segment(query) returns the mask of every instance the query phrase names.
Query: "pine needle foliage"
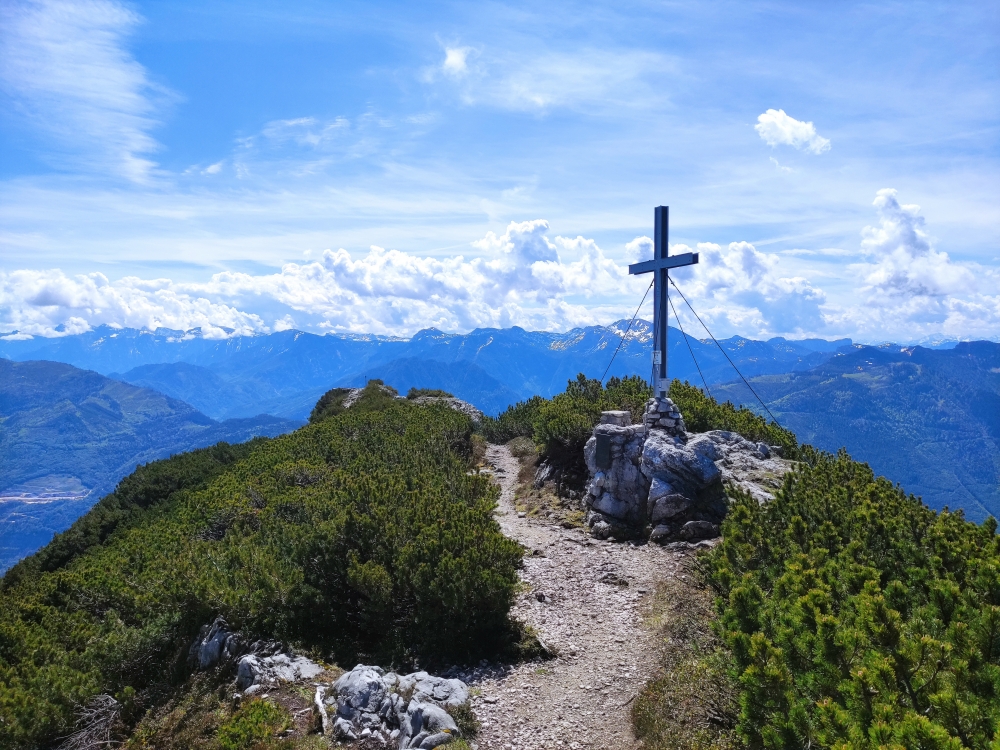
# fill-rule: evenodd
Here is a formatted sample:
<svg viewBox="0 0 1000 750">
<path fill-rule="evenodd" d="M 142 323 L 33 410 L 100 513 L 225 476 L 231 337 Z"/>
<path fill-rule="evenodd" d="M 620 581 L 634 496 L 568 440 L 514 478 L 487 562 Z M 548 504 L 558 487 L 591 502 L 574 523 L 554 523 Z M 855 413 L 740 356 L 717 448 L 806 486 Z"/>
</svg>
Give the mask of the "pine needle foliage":
<svg viewBox="0 0 1000 750">
<path fill-rule="evenodd" d="M 675 379 L 670 386 L 669 395 L 681 411 L 689 432 L 703 432 L 711 430 L 725 430 L 735 432 L 752 441 L 781 446 L 783 457 L 793 459 L 801 458 L 796 436 L 773 421 L 769 422 L 761 416 L 744 406 L 736 407 L 729 401 L 720 404 L 697 387 Z"/>
<path fill-rule="evenodd" d="M 765 505 L 736 491 L 723 528 L 723 543 L 703 559 L 707 578 L 717 593 L 718 631 L 732 654 L 740 690 L 739 730 L 750 748 L 859 748 L 994 749 L 1000 746 L 1000 547 L 993 518 L 978 526 L 966 521 L 961 512 L 935 512 L 842 451 L 834 456 L 810 451 L 806 462 L 788 476 L 776 499 Z"/>
<path fill-rule="evenodd" d="M 424 406 L 383 395 L 377 386 L 349 410 L 326 417 L 288 435 L 251 445 L 232 462 L 180 456 L 145 467 L 119 486 L 122 496 L 102 505 L 103 521 L 83 521 L 57 554 L 46 549 L 5 577 L 0 595 L 0 748 L 29 748 L 47 745 L 73 728 L 74 708 L 98 694 L 121 696 L 134 688 L 139 705 L 152 706 L 165 691 L 185 679 L 187 649 L 200 626 L 219 615 L 250 637 L 278 638 L 344 663 L 361 661 L 405 665 L 463 661 L 495 655 L 513 637 L 508 617 L 516 588 L 521 548 L 503 536 L 492 514 L 498 492 L 487 477 L 470 472 L 472 423 L 466 416 L 440 405 Z"/>
<path fill-rule="evenodd" d="M 490 443 L 503 444 L 518 437 L 532 437 L 534 433 L 534 422 L 540 407 L 547 400 L 540 396 L 534 396 L 529 399 L 517 403 L 509 407 L 495 418 L 488 416 L 484 417 L 482 425 L 482 434 Z"/>
</svg>

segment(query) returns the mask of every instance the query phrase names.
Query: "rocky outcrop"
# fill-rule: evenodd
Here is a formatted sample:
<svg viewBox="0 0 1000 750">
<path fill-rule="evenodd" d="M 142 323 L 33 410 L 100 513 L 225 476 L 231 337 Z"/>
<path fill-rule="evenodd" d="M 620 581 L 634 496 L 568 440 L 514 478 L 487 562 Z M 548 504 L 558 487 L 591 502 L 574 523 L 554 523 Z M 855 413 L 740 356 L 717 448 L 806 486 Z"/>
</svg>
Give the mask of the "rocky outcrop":
<svg viewBox="0 0 1000 750">
<path fill-rule="evenodd" d="M 687 433 L 682 415 L 669 398 L 659 397 L 648 401 L 641 425 L 632 425 L 628 412 L 604 412 L 584 450 L 590 478 L 586 494 L 587 521 L 595 537 L 623 539 L 643 536 L 660 543 L 675 541 L 694 542 L 715 537 L 728 508 L 725 485 L 740 487 L 762 502 L 769 500 L 792 464 L 775 455 L 775 450 L 762 443 L 753 443 L 732 432 L 718 431 L 697 434 Z"/>
<path fill-rule="evenodd" d="M 204 671 L 231 660 L 246 650 L 245 644 L 239 634 L 231 630 L 223 617 L 217 617 L 213 622 L 202 626 L 198 636 L 190 647 L 188 659 L 190 665 L 195 669 Z"/>
<path fill-rule="evenodd" d="M 441 404 L 464 414 L 470 418 L 476 428 L 480 426 L 484 417 L 483 412 L 469 402 L 450 396 L 421 396 L 409 400 L 413 404 L 424 405 Z M 352 388 L 344 397 L 342 403 L 343 409 L 349 409 L 354 405 L 363 393 L 364 388 Z M 391 387 L 383 385 L 379 388 L 386 394 L 402 400 L 407 400 L 405 396 L 401 396 Z"/>
<path fill-rule="evenodd" d="M 248 654 L 240 658 L 237 667 L 236 685 L 246 696 L 284 682 L 295 682 L 312 679 L 324 671 L 323 667 L 307 658 L 286 653 L 280 653 L 270 656 L 263 656 L 256 654 Z"/>
<path fill-rule="evenodd" d="M 402 748 L 435 748 L 449 743 L 462 735 L 449 711 L 467 706 L 470 696 L 468 686 L 458 679 L 435 676 L 423 671 L 401 675 L 374 666 L 358 665 L 332 683 L 316 682 L 327 669 L 319 663 L 294 653 L 280 642 L 260 640 L 250 643 L 230 628 L 223 618 L 218 617 L 211 624 L 203 626 L 189 650 L 189 661 L 194 669 L 203 671 L 235 664 L 237 698 L 243 698 L 291 684 L 309 683 L 316 689 L 314 704 L 323 733 L 341 741 L 365 740 L 385 747 Z"/>
<path fill-rule="evenodd" d="M 461 680 L 438 677 L 422 672 L 401 676 L 374 666 L 358 665 L 352 670 L 344 674 L 333 684 L 331 693 L 321 700 L 329 716 L 332 712 L 331 732 L 337 740 L 358 740 L 370 738 L 387 746 L 402 748 L 435 748 L 449 743 L 461 736 L 458 726 L 446 709 L 467 705 L 469 698 L 468 688 Z"/>
<path fill-rule="evenodd" d="M 584 455 L 591 476 L 585 501 L 590 511 L 589 522 L 595 529 L 595 535 L 602 538 L 632 536 L 627 530 L 645 525 L 645 498 L 649 490 L 649 479 L 641 470 L 643 448 L 646 438 L 646 428 L 642 425 L 622 425 L 624 412 L 611 414 L 594 429 L 594 436 L 585 444 Z"/>
</svg>

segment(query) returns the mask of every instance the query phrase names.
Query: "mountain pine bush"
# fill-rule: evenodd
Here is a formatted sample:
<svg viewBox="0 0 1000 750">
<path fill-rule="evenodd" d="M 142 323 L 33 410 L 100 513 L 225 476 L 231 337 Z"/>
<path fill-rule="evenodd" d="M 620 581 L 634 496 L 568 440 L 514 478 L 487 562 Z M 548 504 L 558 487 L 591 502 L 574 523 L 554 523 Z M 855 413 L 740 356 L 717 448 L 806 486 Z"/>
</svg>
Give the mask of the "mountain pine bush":
<svg viewBox="0 0 1000 750">
<path fill-rule="evenodd" d="M 994 518 L 978 526 L 965 521 L 961 512 L 935 512 L 842 451 L 837 456 L 810 452 L 807 462 L 788 476 L 776 499 L 765 505 L 737 491 L 723 527 L 723 543 L 703 560 L 708 579 L 718 594 L 719 631 L 732 656 L 740 691 L 739 731 L 751 748 L 950 748 L 995 748 L 1000 746 L 1000 545 Z"/>
<path fill-rule="evenodd" d="M 502 444 L 518 437 L 532 437 L 534 433 L 534 422 L 540 407 L 547 400 L 539 396 L 534 396 L 529 399 L 517 403 L 509 407 L 495 418 L 485 415 L 482 426 L 482 433 L 487 440 L 493 443 Z"/>
<path fill-rule="evenodd" d="M 344 663 L 363 661 L 404 665 L 462 661 L 497 654 L 514 636 L 507 616 L 515 594 L 521 549 L 502 534 L 492 515 L 497 492 L 488 477 L 469 472 L 472 425 L 468 417 L 442 406 L 422 406 L 387 396 L 375 385 L 355 406 L 284 436 L 235 451 L 230 463 L 210 450 L 145 466 L 120 484 L 114 501 L 102 502 L 97 520 L 82 519 L 53 550 L 45 550 L 10 571 L 0 587 L 0 748 L 30 748 L 49 744 L 72 729 L 75 708 L 101 692 L 149 708 L 186 677 L 186 651 L 199 627 L 220 614 L 249 637 L 278 638 Z"/>
<path fill-rule="evenodd" d="M 543 456 L 558 464 L 569 464 L 583 461 L 583 447 L 591 435 L 593 428 L 600 420 L 601 412 L 609 410 L 629 410 L 634 421 L 639 421 L 651 392 L 646 382 L 637 376 L 622 378 L 612 377 L 604 387 L 599 380 L 585 378 L 584 374 L 579 374 L 576 380 L 569 380 L 566 391 L 540 404 L 533 423 L 533 437 Z"/>
</svg>

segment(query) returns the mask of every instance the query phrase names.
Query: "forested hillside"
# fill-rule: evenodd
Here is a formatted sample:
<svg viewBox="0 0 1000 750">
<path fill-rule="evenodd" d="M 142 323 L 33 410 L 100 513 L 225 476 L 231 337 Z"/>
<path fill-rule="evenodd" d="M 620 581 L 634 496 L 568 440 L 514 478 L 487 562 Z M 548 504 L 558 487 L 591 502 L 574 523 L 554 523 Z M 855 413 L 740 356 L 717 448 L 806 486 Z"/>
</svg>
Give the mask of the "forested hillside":
<svg viewBox="0 0 1000 750">
<path fill-rule="evenodd" d="M 49 540 L 56 531 L 61 531 L 139 464 L 221 441 L 242 442 L 259 435 L 277 435 L 297 427 L 300 423 L 265 415 L 219 423 L 186 404 L 157 392 L 114 381 L 93 372 L 54 362 L 15 362 L 0 360 L 0 571 Z"/>
<path fill-rule="evenodd" d="M 964 508 L 970 518 L 981 521 L 991 514 L 1000 517 L 1000 344 L 985 341 L 958 344 L 953 350 L 936 351 L 917 347 L 864 347 L 841 353 L 812 370 L 753 378 L 753 387 L 781 422 L 805 442 L 832 453 L 845 446 L 850 454 L 870 464 L 877 473 L 885 475 L 924 499 L 932 508 Z M 753 398 L 742 383 L 711 387 L 716 396 L 754 407 Z"/>
<path fill-rule="evenodd" d="M 278 638 L 332 662 L 420 664 L 475 660 L 514 648 L 517 633 L 508 621 L 521 551 L 502 535 L 492 516 L 497 491 L 486 476 L 470 473 L 472 424 L 466 416 L 442 406 L 422 406 L 386 396 L 374 385 L 352 408 L 281 437 L 201 450 L 142 467 L 48 547 L 9 570 L 0 587 L 0 747 L 41 747 L 66 734 L 74 719 L 74 706 L 101 692 L 118 698 L 126 727 L 174 692 L 187 676 L 186 650 L 199 627 L 219 615 L 251 637 Z"/>
</svg>

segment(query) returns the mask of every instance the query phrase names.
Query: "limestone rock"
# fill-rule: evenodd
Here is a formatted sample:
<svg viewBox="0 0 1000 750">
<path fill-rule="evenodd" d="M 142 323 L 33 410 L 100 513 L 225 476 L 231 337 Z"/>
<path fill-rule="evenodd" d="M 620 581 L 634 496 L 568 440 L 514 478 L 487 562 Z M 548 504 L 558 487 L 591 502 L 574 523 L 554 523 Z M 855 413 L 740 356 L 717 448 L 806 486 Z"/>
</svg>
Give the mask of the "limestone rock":
<svg viewBox="0 0 1000 750">
<path fill-rule="evenodd" d="M 641 467 L 642 473 L 651 479 L 658 477 L 672 487 L 674 491 L 696 498 L 708 491 L 722 492 L 722 476 L 712 457 L 715 443 L 692 440 L 690 444 L 686 444 L 678 438 L 670 436 L 660 431 L 651 431 L 643 447 Z"/>
<path fill-rule="evenodd" d="M 688 541 L 697 541 L 717 537 L 719 532 L 718 526 L 707 521 L 701 520 L 694 520 L 684 524 L 677 535 L 681 540 Z"/>
<path fill-rule="evenodd" d="M 643 421 L 648 429 L 661 429 L 673 436 L 683 436 L 686 429 L 682 416 L 673 401 L 666 397 L 656 397 L 651 399 L 647 403 Z"/>
<path fill-rule="evenodd" d="M 380 667 L 360 665 L 341 676 L 333 685 L 332 694 L 324 699 L 325 703 L 337 706 L 333 732 L 338 739 L 350 740 L 374 737 L 385 743 L 391 739 L 400 748 L 434 748 L 448 743 L 461 735 L 455 722 L 446 710 L 467 704 L 469 697 L 468 686 L 460 680 L 438 677 L 422 671 L 407 675 L 384 672 Z"/>
<path fill-rule="evenodd" d="M 411 696 L 411 699 L 423 702 L 432 702 L 439 705 L 449 707 L 455 707 L 466 704 L 469 699 L 468 687 L 461 681 L 457 679 L 449 679 L 431 675 L 424 671 L 420 671 L 412 674 L 400 677 L 393 674 L 386 675 L 386 682 L 394 692 Z"/>
<path fill-rule="evenodd" d="M 631 415 L 630 411 L 605 411 L 601 413 L 600 423 L 626 427 L 632 424 Z"/>
<path fill-rule="evenodd" d="M 244 647 L 243 641 L 238 634 L 230 630 L 228 625 L 222 617 L 218 617 L 209 625 L 203 625 L 196 640 L 189 649 L 189 660 L 198 670 L 207 670 L 238 655 Z"/>
<path fill-rule="evenodd" d="M 261 657 L 255 654 L 248 654 L 240 658 L 237 669 L 237 686 L 242 692 L 255 685 L 268 686 L 284 682 L 294 682 L 311 679 L 323 672 L 323 667 L 308 658 L 282 653 Z"/>
<path fill-rule="evenodd" d="M 405 717 L 401 721 L 400 748 L 434 748 L 450 742 L 461 734 L 451 716 L 439 706 L 411 699 L 406 710 Z"/>
<path fill-rule="evenodd" d="M 617 412 L 605 412 L 583 452 L 591 478 L 584 501 L 592 536 L 602 539 L 628 539 L 644 534 L 652 527 L 651 540 L 663 543 L 674 541 L 695 542 L 716 537 L 728 508 L 726 485 L 745 490 L 762 503 L 772 499 L 791 463 L 779 457 L 774 447 L 745 439 L 730 431 L 712 431 L 700 434 L 686 434 L 682 415 L 670 399 L 660 397 L 647 401 L 643 425 L 622 425 L 623 418 Z M 598 458 L 598 441 L 603 445 Z"/>
</svg>

